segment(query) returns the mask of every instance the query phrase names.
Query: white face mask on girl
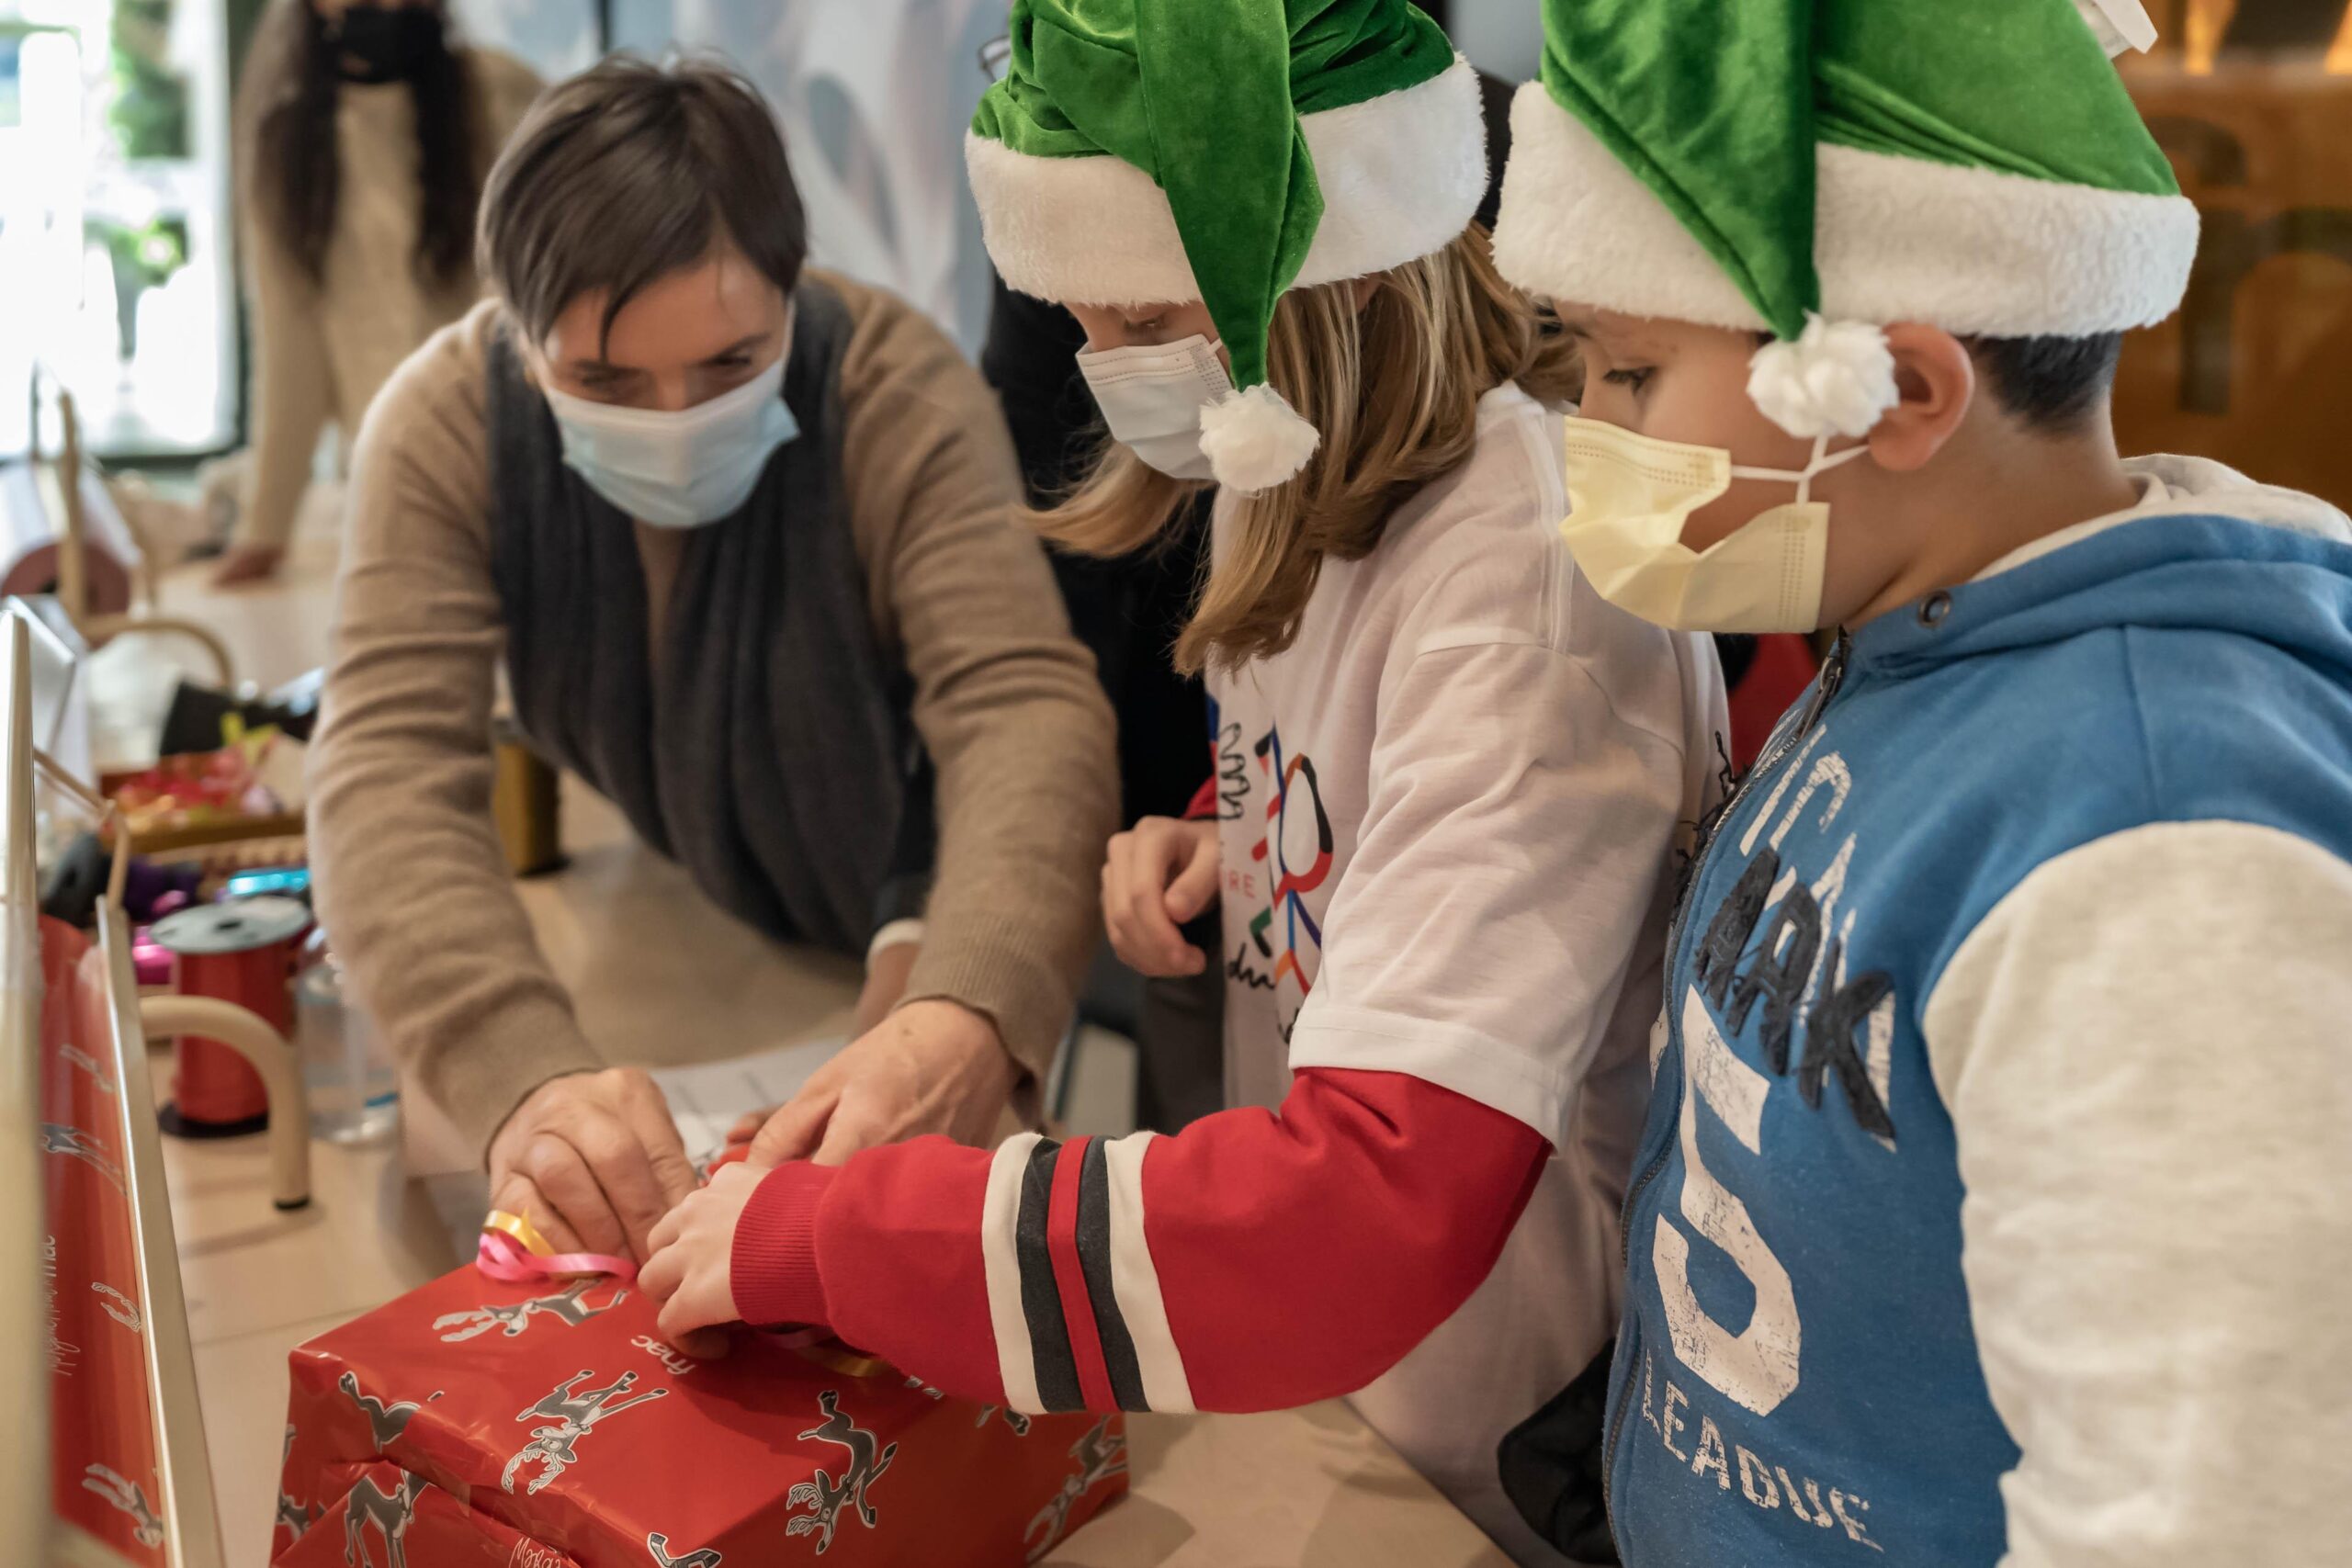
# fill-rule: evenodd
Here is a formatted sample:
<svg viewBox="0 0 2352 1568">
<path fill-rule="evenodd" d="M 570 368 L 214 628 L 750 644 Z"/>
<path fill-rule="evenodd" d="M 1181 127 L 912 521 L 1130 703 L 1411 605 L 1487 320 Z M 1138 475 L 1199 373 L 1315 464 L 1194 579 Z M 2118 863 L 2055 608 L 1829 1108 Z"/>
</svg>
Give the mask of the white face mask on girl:
<svg viewBox="0 0 2352 1568">
<path fill-rule="evenodd" d="M 1078 366 L 1104 417 L 1110 434 L 1150 467 L 1179 479 L 1204 480 L 1212 477 L 1211 465 L 1201 446 L 1200 412 L 1226 397 L 1232 389 L 1216 342 L 1196 334 L 1174 344 L 1139 345 L 1076 355 Z"/>
<path fill-rule="evenodd" d="M 780 396 L 787 353 L 739 388 L 680 412 L 647 410 L 601 403 L 547 388 L 543 389 L 560 427 L 564 461 L 602 498 L 627 515 L 654 527 L 684 529 L 717 523 L 744 505 L 774 454 L 799 433 L 796 418 Z"/>
<path fill-rule="evenodd" d="M 1820 625 L 1829 506 L 1810 499 L 1810 484 L 1818 475 L 1866 455 L 1865 445 L 1826 456 L 1826 435 L 1816 439 L 1805 468 L 1790 470 L 1734 465 L 1727 450 L 1663 441 L 1596 421 L 1573 416 L 1566 421 L 1566 479 L 1571 509 L 1560 530 L 1574 560 L 1604 600 L 1656 624 L 1679 630 L 1741 633 L 1812 632 Z M 1679 541 L 1690 515 L 1725 492 L 1734 479 L 1780 480 L 1796 486 L 1795 501 L 1767 509 L 1705 551 L 1693 551 Z"/>
</svg>

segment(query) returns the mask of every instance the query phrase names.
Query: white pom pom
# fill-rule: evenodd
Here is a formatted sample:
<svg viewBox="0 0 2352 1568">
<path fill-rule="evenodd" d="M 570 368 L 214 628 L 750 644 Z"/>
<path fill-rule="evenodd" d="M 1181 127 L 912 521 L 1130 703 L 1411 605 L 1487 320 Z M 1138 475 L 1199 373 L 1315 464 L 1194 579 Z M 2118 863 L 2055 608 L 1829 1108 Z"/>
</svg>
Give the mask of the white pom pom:
<svg viewBox="0 0 2352 1568">
<path fill-rule="evenodd" d="M 1866 322 L 1828 322 L 1810 312 L 1799 339 L 1767 344 L 1753 355 L 1747 389 L 1751 400 L 1778 426 L 1796 436 L 1864 435 L 1877 423 L 1883 413 L 1899 401 L 1893 358 L 1881 328 Z"/>
<path fill-rule="evenodd" d="M 1241 495 L 1254 494 L 1285 481 L 1300 471 L 1319 446 L 1319 433 L 1269 385 L 1260 383 L 1203 408 L 1201 414 L 1202 447 L 1218 484 Z"/>
</svg>

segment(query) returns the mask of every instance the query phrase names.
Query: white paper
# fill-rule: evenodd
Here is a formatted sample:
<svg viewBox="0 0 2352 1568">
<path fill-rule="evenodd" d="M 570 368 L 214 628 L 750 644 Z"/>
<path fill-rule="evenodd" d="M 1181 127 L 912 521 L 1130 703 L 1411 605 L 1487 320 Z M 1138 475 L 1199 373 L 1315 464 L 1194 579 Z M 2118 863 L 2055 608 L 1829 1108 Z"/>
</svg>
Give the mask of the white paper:
<svg viewBox="0 0 2352 1568">
<path fill-rule="evenodd" d="M 723 1149 L 728 1132 L 746 1112 L 775 1107 L 790 1100 L 810 1076 L 841 1050 L 846 1042 L 833 1039 L 781 1047 L 723 1062 L 653 1070 L 650 1076 L 664 1093 L 690 1159 L 699 1168 Z"/>
<path fill-rule="evenodd" d="M 778 1048 L 739 1058 L 697 1066 L 651 1070 L 650 1075 L 667 1099 L 690 1159 L 698 1171 L 723 1148 L 728 1132 L 744 1113 L 785 1103 L 819 1067 L 841 1050 L 846 1041 L 831 1039 Z M 469 1163 L 462 1168 L 416 1176 L 440 1224 L 451 1239 L 453 1262 L 471 1259 L 487 1204 L 487 1183 L 480 1167 Z M 413 1097 L 404 1097 L 404 1115 L 419 1102 Z"/>
</svg>

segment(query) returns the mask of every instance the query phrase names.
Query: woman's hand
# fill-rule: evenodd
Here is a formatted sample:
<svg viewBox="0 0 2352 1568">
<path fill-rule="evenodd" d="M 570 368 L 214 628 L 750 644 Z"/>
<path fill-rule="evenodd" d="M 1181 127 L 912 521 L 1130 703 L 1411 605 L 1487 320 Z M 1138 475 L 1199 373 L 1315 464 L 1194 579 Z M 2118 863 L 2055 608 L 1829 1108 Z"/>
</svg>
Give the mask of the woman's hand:
<svg viewBox="0 0 2352 1568">
<path fill-rule="evenodd" d="M 919 942 L 898 942 L 876 952 L 869 957 L 866 978 L 853 1013 L 853 1038 L 861 1038 L 882 1026 L 903 996 L 922 950 Z M 749 1144 L 781 1107 L 774 1105 L 744 1113 L 731 1128 L 727 1140 L 729 1146 Z"/>
<path fill-rule="evenodd" d="M 794 1100 L 767 1117 L 752 1140 L 749 1164 L 763 1168 L 799 1158 L 836 1166 L 865 1148 L 937 1133 L 975 1146 L 988 1143 L 1017 1078 L 1018 1068 L 989 1021 L 952 1001 L 926 1000 L 908 1004 L 851 1043 L 810 1077 Z"/>
<path fill-rule="evenodd" d="M 732 1292 L 731 1254 L 734 1236 L 743 1211 L 767 1171 L 737 1163 L 716 1170 L 707 1185 L 691 1193 L 655 1227 L 650 1237 L 651 1256 L 639 1275 L 639 1286 L 662 1305 L 658 1325 L 664 1338 L 693 1354 L 707 1355 L 716 1348 L 711 1337 L 696 1335 L 695 1331 L 738 1321 L 741 1315 Z"/>
<path fill-rule="evenodd" d="M 1184 821 L 1151 817 L 1111 840 L 1102 878 L 1104 918 L 1114 949 L 1125 964 L 1146 976 L 1160 978 L 1198 976 L 1208 963 L 1206 955 L 1185 942 L 1180 928 L 1205 911 L 1217 897 L 1220 865 L 1217 825 L 1212 821 Z"/>
<path fill-rule="evenodd" d="M 233 586 L 274 580 L 280 569 L 285 554 L 283 547 L 263 544 L 240 544 L 231 547 L 214 569 L 211 581 L 215 587 Z"/>
<path fill-rule="evenodd" d="M 661 1089 L 639 1068 L 616 1068 L 552 1078 L 524 1100 L 491 1143 L 489 1160 L 491 1207 L 527 1218 L 558 1250 L 600 1253 L 642 1260 L 648 1255 L 650 1235 L 666 1213 L 695 1187 L 694 1173 Z"/>
</svg>

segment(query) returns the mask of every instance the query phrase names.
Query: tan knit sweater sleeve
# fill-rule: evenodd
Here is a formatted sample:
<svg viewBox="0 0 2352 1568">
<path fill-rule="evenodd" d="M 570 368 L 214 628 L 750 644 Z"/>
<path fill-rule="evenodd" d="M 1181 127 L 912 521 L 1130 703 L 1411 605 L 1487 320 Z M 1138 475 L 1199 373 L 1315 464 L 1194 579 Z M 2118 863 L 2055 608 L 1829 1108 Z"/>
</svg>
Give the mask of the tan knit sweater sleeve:
<svg viewBox="0 0 2352 1568">
<path fill-rule="evenodd" d="M 492 816 L 491 707 L 503 633 L 491 569 L 482 343 L 495 310 L 487 304 L 430 341 L 390 381 L 366 420 L 356 453 L 323 720 L 311 752 L 310 832 L 322 918 L 361 997 L 414 1080 L 481 1147 L 520 1100 L 547 1078 L 603 1065 L 577 1025 L 568 998 L 544 960 L 503 863 Z"/>
<path fill-rule="evenodd" d="M 1013 522 L 1021 479 L 996 398 L 945 335 L 910 306 L 884 293 L 830 276 L 858 322 L 843 368 L 845 482 L 877 626 L 899 647 L 917 686 L 912 716 L 938 770 L 938 853 L 922 946 L 906 999 L 952 998 L 990 1018 L 1012 1053 L 1041 1078 L 1071 1017 L 1077 989 L 1099 937 L 1099 871 L 1116 813 L 1115 724 L 1088 652 L 1073 637 L 1041 545 Z"/>
</svg>

